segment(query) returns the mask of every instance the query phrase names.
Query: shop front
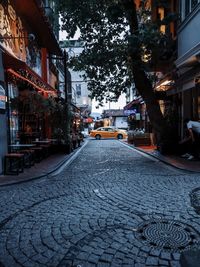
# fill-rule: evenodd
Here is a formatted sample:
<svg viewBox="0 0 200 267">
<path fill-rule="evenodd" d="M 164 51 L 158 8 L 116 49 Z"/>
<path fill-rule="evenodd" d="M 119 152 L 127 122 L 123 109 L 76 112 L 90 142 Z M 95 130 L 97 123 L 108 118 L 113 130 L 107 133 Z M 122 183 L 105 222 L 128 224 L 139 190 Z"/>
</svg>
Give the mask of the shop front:
<svg viewBox="0 0 200 267">
<path fill-rule="evenodd" d="M 48 125 L 48 119 L 49 109 L 51 108 L 49 99 L 52 99 L 56 97 L 56 90 L 46 83 L 32 70 L 23 62 L 21 62 L 10 55 L 4 54 L 4 67 L 6 74 L 6 78 L 8 101 L 8 110 L 9 132 L 9 143 L 13 144 L 17 142 L 26 143 L 31 143 L 34 139 L 38 138 L 39 139 L 50 138 L 50 125 Z M 17 67 L 14 67 L 14 62 Z"/>
<path fill-rule="evenodd" d="M 6 93 L 6 89 L 4 81 L 4 73 L 2 72 L 0 72 L 0 159 L 4 156 L 7 150 L 7 123 L 6 108 L 7 102 Z M 2 63 L 2 55 L 0 52 L 0 68 L 3 68 Z M 2 161 L 0 160 L 0 174 L 1 174 L 3 170 Z"/>
<path fill-rule="evenodd" d="M 128 116 L 128 119 L 127 119 L 129 127 L 131 130 L 138 129 L 145 129 L 147 132 L 148 128 L 148 120 L 146 112 L 146 107 L 144 102 L 142 98 L 141 97 L 137 97 L 137 98 L 128 103 L 124 108 L 124 114 Z"/>
<path fill-rule="evenodd" d="M 24 2 L 22 6 L 20 1 L 14 1 L 5 0 L 0 5 L 0 45 L 1 49 L 0 60 L 0 94 L 0 159 L 0 174 L 3 170 L 2 165 L 4 155 L 11 150 L 11 146 L 16 143 L 27 144 L 31 143 L 37 139 L 42 139 L 51 138 L 52 134 L 52 115 L 56 109 L 57 94 L 56 85 L 58 81 L 56 74 L 52 72 L 49 60 L 49 55 L 62 55 L 60 48 L 48 21 L 38 1 L 30 0 Z"/>
</svg>

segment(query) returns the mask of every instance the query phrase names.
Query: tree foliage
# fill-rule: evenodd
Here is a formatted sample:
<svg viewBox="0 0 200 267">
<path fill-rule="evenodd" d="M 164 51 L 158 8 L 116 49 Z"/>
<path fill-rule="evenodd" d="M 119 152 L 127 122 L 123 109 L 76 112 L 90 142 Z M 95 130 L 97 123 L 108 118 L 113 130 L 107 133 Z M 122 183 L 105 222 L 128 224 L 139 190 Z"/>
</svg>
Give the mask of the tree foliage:
<svg viewBox="0 0 200 267">
<path fill-rule="evenodd" d="M 150 119 L 153 125 L 158 132 L 163 132 L 164 123 L 164 119 L 153 94 L 153 90 L 151 80 L 149 77 L 149 67 L 156 63 L 159 59 L 171 57 L 173 50 L 171 39 L 160 31 L 160 25 L 168 25 L 169 21 L 172 21 L 175 17 L 171 14 L 162 21 L 158 20 L 153 22 L 151 16 L 151 9 L 148 1 L 144 0 L 140 1 L 140 6 L 136 10 L 136 4 L 134 0 L 67 0 L 63 1 L 58 1 L 60 13 L 62 18 L 62 29 L 68 33 L 68 38 L 72 38 L 78 29 L 80 30 L 80 38 L 84 44 L 84 50 L 78 58 L 73 58 L 70 66 L 74 66 L 75 70 L 85 70 L 88 81 L 88 87 L 91 92 L 91 97 L 101 102 L 105 98 L 112 100 L 117 100 L 121 93 L 126 91 L 135 83 L 137 89 L 147 103 L 147 107 Z M 155 1 L 159 5 L 165 6 L 169 5 L 169 1 L 164 0 L 160 1 Z"/>
</svg>

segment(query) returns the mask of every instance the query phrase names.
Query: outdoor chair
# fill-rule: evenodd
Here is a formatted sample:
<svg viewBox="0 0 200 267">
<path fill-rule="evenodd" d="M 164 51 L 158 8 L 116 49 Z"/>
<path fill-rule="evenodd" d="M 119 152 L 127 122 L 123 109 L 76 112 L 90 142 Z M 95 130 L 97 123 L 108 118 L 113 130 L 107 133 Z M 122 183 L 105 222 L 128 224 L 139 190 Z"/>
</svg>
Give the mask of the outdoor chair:
<svg viewBox="0 0 200 267">
<path fill-rule="evenodd" d="M 20 150 L 19 152 L 20 154 L 24 154 L 24 167 L 28 167 L 29 168 L 35 164 L 35 154 L 34 150 L 30 149 L 31 150 L 27 149 L 25 150 Z"/>
<path fill-rule="evenodd" d="M 42 147 L 34 147 L 30 149 L 33 150 L 35 154 L 35 162 L 39 163 L 44 157 L 44 152 Z"/>
<path fill-rule="evenodd" d="M 4 173 L 7 174 L 11 174 L 15 175 L 16 174 L 18 175 L 19 173 L 24 171 L 24 154 L 16 153 L 9 153 L 5 155 L 4 160 Z"/>
</svg>

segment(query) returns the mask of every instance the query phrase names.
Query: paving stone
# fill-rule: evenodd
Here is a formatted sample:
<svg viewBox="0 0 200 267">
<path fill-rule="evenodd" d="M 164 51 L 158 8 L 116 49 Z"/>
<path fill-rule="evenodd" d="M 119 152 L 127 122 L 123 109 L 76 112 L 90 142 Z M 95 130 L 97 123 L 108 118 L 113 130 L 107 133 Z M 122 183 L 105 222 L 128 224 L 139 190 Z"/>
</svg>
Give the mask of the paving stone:
<svg viewBox="0 0 200 267">
<path fill-rule="evenodd" d="M 88 261 L 92 263 L 96 263 L 94 264 L 98 263 L 99 259 L 99 257 L 93 254 L 92 254 L 88 257 Z"/>
<path fill-rule="evenodd" d="M 180 253 L 173 253 L 173 259 L 179 261 L 180 259 Z"/>
<path fill-rule="evenodd" d="M 110 267 L 110 264 L 105 262 L 99 262 L 97 265 L 97 267 Z"/>
<path fill-rule="evenodd" d="M 161 258 L 167 260 L 171 260 L 171 254 L 167 252 L 161 252 Z"/>
<path fill-rule="evenodd" d="M 161 253 L 161 251 L 157 249 L 152 249 L 149 254 L 153 256 L 155 256 L 159 257 L 159 256 Z"/>
<path fill-rule="evenodd" d="M 104 253 L 104 254 L 101 255 L 100 260 L 106 262 L 111 262 L 113 258 L 113 255 Z"/>
<path fill-rule="evenodd" d="M 149 256 L 146 261 L 146 263 L 145 261 L 146 266 L 158 266 L 158 258 L 150 256 Z"/>
<path fill-rule="evenodd" d="M 147 246 L 143 246 L 142 248 L 141 246 L 141 250 L 148 253 L 151 251 L 151 248 Z"/>
<path fill-rule="evenodd" d="M 188 202 L 189 195 L 199 182 L 199 174 L 185 172 L 170 168 L 160 162 L 151 160 L 124 146 L 118 140 L 101 140 L 97 142 L 91 140 L 80 152 L 77 158 L 73 161 L 57 175 L 51 177 L 5 187 L 0 187 L 0 199 L 1 203 L 0 222 L 0 257 L 3 267 L 18 267 L 17 265 L 28 267 L 54 266 L 63 267 L 74 267 L 79 264 L 83 267 L 96 267 L 100 266 L 113 267 L 127 267 L 164 266 L 179 267 L 179 253 L 170 253 L 158 248 L 153 249 L 149 246 L 147 241 L 137 238 L 135 230 L 142 224 L 152 219 L 157 220 L 161 219 L 176 220 L 186 225 L 193 226 L 198 241 L 200 227 L 199 218 Z"/>
<path fill-rule="evenodd" d="M 161 260 L 160 258 L 159 263 L 159 265 L 164 266 L 169 266 L 169 262 L 165 260 Z"/>
<path fill-rule="evenodd" d="M 170 263 L 170 267 L 182 267 L 179 262 L 175 261 L 171 261 Z M 188 265 L 188 267 L 189 267 L 189 266 Z"/>
</svg>

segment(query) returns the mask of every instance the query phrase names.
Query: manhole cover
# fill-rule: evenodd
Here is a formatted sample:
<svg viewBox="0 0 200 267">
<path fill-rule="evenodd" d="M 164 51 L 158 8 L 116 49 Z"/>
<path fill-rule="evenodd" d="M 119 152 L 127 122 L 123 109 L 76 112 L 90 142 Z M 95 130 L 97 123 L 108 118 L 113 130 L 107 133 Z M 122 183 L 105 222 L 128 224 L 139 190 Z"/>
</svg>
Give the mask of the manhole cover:
<svg viewBox="0 0 200 267">
<path fill-rule="evenodd" d="M 161 248 L 168 251 L 182 251 L 187 247 L 195 245 L 199 241 L 200 237 L 199 233 L 194 230 L 191 226 L 182 223 L 177 221 L 162 220 L 155 220 L 147 221 L 139 225 L 137 232 L 135 234 L 136 238 L 150 246 L 156 248 Z"/>
</svg>

